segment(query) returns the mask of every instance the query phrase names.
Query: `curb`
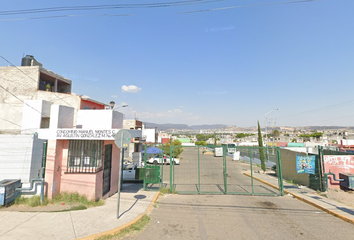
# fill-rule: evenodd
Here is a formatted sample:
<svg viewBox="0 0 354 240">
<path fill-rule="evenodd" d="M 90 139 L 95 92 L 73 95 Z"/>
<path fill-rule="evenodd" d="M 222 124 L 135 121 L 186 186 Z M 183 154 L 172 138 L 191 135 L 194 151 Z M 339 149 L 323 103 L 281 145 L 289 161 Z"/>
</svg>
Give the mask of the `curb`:
<svg viewBox="0 0 354 240">
<path fill-rule="evenodd" d="M 145 212 L 141 214 L 131 221 L 119 227 L 103 232 L 80 238 L 78 238 L 76 239 L 83 240 L 93 240 L 99 237 L 101 237 L 109 235 L 113 235 L 118 233 L 124 229 L 131 226 L 133 224 L 140 220 L 140 219 L 152 209 L 153 205 L 156 201 L 160 193 L 161 192 L 157 192 L 151 202 L 149 206 Z"/>
<path fill-rule="evenodd" d="M 284 189 L 284 192 L 293 196 L 297 199 L 302 201 L 315 207 L 328 213 L 345 221 L 349 223 L 354 224 L 354 219 L 348 217 L 335 212 L 319 205 L 300 196 L 296 194 Z M 279 190 L 279 187 L 269 183 L 263 180 L 253 176 L 254 179 L 267 185 Z M 245 172 L 243 174 L 249 177 L 253 177 L 251 175 Z"/>
</svg>

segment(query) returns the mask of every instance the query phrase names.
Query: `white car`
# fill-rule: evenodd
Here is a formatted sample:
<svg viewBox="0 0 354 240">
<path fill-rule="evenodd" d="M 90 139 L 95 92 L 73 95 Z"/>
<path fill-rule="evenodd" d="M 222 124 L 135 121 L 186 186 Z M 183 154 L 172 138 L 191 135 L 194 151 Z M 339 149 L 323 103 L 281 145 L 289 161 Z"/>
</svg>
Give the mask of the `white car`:
<svg viewBox="0 0 354 240">
<path fill-rule="evenodd" d="M 151 157 L 148 159 L 147 158 L 147 163 L 153 164 L 155 165 L 164 163 L 165 164 L 170 164 L 171 160 L 170 161 L 170 156 L 164 154 L 164 156 L 163 157 L 159 156 L 155 156 Z M 180 163 L 180 159 L 176 158 L 172 158 L 172 162 L 173 161 L 175 165 L 179 165 Z"/>
<path fill-rule="evenodd" d="M 137 167 L 137 164 L 133 165 L 135 164 L 125 164 L 123 167 L 123 180 L 135 180 L 136 171 Z"/>
</svg>

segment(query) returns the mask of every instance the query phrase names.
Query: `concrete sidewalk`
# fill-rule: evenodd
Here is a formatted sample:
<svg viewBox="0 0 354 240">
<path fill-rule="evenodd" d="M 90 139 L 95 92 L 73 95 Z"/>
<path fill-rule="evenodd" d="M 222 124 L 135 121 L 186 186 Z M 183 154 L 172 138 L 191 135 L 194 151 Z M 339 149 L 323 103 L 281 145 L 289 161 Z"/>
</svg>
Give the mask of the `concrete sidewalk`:
<svg viewBox="0 0 354 240">
<path fill-rule="evenodd" d="M 322 210 L 342 219 L 343 220 L 348 222 L 354 224 L 354 208 L 346 205 L 337 201 L 333 200 L 317 194 L 315 190 L 308 188 L 304 186 L 299 187 L 295 185 L 284 182 L 284 190 L 285 194 L 291 194 L 296 198 L 307 203 L 312 205 Z M 278 189 L 278 178 L 266 174 L 255 172 L 253 175 L 254 179 L 259 181 L 272 187 Z M 250 171 L 243 173 L 251 178 L 251 173 L 249 172 Z"/>
<path fill-rule="evenodd" d="M 158 194 L 157 192 L 145 191 L 141 188 L 142 184 L 123 184 L 124 189 L 121 193 L 120 208 L 120 218 L 116 219 L 117 213 L 117 194 L 114 195 L 107 199 L 104 206 L 96 207 L 78 211 L 60 212 L 20 212 L 0 211 L 0 240 L 7 240 L 34 239 L 41 240 L 57 240 L 61 239 L 65 240 L 81 238 L 88 239 L 94 239 L 93 235 L 107 231 L 114 232 L 109 230 L 119 228 L 136 219 L 150 209 Z"/>
</svg>

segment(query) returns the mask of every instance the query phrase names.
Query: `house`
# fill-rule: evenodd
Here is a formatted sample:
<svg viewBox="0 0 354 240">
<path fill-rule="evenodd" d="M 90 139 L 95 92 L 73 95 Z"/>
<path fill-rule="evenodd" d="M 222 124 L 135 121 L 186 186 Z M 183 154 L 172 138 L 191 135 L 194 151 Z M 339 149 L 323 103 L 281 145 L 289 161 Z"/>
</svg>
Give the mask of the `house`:
<svg viewBox="0 0 354 240">
<path fill-rule="evenodd" d="M 0 125 L 0 133 L 13 133 L 17 134 L 21 132 L 22 120 L 27 121 L 27 117 L 22 117 L 24 104 L 26 100 L 44 100 L 53 104 L 61 105 L 71 107 L 75 109 L 104 109 L 107 105 L 91 99 L 86 96 L 80 96 L 72 93 L 72 81 L 49 70 L 42 67 L 42 65 L 35 60 L 33 56 L 27 55 L 22 61 L 23 66 L 14 66 L 0 67 L 0 110 L 1 114 Z M 41 112 L 41 122 L 36 121 L 40 128 L 48 128 L 49 120 L 49 114 L 47 111 L 50 107 L 36 105 L 35 107 L 38 111 L 37 113 Z M 74 112 L 74 120 L 76 117 L 76 112 Z M 34 131 L 26 131 L 27 133 Z"/>
<path fill-rule="evenodd" d="M 2 145 L 0 149 L 0 156 L 3 152 L 5 157 L 0 157 L 0 179 L 5 178 L 21 179 L 23 186 L 29 185 L 32 180 L 38 176 L 45 178 L 45 192 L 49 199 L 61 192 L 77 192 L 85 195 L 91 199 L 104 198 L 113 194 L 118 190 L 119 167 L 121 156 L 120 150 L 113 141 L 118 130 L 123 128 L 123 114 L 111 109 L 106 109 L 107 105 L 86 96 L 80 96 L 72 93 L 72 81 L 45 68 L 31 56 L 26 56 L 22 61 L 22 66 L 0 67 L 0 109 L 1 113 L 0 122 L 0 141 Z M 4 143 L 12 143 L 12 147 L 8 148 L 9 144 Z M 44 177 L 40 170 L 44 170 Z"/>
</svg>

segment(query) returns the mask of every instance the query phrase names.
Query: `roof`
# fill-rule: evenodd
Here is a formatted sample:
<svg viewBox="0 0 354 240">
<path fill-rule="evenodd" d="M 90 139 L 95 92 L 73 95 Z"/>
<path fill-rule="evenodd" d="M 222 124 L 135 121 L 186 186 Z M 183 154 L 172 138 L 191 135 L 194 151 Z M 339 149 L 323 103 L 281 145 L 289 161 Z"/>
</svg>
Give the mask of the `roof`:
<svg viewBox="0 0 354 240">
<path fill-rule="evenodd" d="M 92 99 L 85 95 L 81 95 L 80 97 L 82 97 L 80 98 L 86 101 L 88 101 L 99 104 L 106 106 L 110 106 L 109 105 L 98 101 Z"/>
<path fill-rule="evenodd" d="M 70 84 L 72 83 L 72 80 L 71 80 L 60 75 L 55 73 L 50 70 L 46 69 L 42 67 L 39 67 L 40 72 L 44 73 L 45 74 L 49 75 L 60 80 Z"/>
</svg>

